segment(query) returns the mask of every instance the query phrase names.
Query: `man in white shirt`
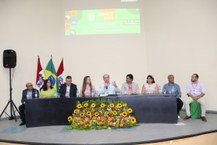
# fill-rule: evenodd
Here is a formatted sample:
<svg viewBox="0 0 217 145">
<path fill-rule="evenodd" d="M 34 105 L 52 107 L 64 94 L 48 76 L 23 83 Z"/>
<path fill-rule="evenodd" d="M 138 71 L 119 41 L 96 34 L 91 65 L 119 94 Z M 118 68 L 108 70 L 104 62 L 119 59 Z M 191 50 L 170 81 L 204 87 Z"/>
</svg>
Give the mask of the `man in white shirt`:
<svg viewBox="0 0 217 145">
<path fill-rule="evenodd" d="M 133 82 L 133 78 L 134 78 L 132 74 L 128 74 L 126 77 L 126 82 L 122 84 L 121 93 L 123 95 L 135 95 L 140 93 L 139 87 L 137 83 Z"/>
<path fill-rule="evenodd" d="M 110 81 L 110 76 L 108 74 L 104 74 L 106 75 L 103 75 L 103 78 L 104 82 L 99 85 L 99 89 L 98 91 L 100 96 L 103 96 L 114 95 L 121 92 L 120 91 L 120 90 L 117 85 L 115 81 L 113 82 Z"/>
<path fill-rule="evenodd" d="M 187 87 L 187 93 L 188 97 L 185 103 L 186 112 L 187 114 L 185 118 L 183 119 L 186 120 L 191 118 L 190 109 L 190 103 L 193 103 L 191 102 L 196 101 L 200 103 L 201 105 L 201 117 L 202 121 L 207 122 L 207 120 L 205 116 L 206 111 L 205 104 L 205 98 L 204 100 L 205 93 L 205 89 L 203 84 L 198 81 L 199 77 L 199 75 L 195 73 L 196 74 L 193 74 L 191 78 L 191 82 Z"/>
</svg>

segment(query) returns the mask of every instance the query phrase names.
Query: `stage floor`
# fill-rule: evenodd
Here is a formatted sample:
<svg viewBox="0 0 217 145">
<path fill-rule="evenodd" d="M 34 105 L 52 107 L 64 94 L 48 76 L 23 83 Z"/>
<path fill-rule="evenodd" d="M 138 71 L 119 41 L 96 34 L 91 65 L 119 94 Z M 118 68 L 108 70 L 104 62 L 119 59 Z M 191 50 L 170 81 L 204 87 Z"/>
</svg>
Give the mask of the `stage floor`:
<svg viewBox="0 0 217 145">
<path fill-rule="evenodd" d="M 102 130 L 78 131 L 72 130 L 74 131 L 65 131 L 64 128 L 66 126 L 50 126 L 44 127 L 26 128 L 25 126 L 19 127 L 20 119 L 16 124 L 15 120 L 11 121 L 3 119 L 0 120 L 0 141 L 7 142 L 20 143 L 24 143 L 28 144 L 33 143 L 40 144 L 129 144 L 148 143 L 161 141 L 165 141 L 173 139 L 183 138 L 207 133 L 216 132 L 217 130 L 217 114 L 207 114 L 208 122 L 204 123 L 200 119 L 196 120 L 192 120 L 184 121 L 180 118 L 177 124 L 141 124 L 137 127 L 128 129 Z"/>
</svg>

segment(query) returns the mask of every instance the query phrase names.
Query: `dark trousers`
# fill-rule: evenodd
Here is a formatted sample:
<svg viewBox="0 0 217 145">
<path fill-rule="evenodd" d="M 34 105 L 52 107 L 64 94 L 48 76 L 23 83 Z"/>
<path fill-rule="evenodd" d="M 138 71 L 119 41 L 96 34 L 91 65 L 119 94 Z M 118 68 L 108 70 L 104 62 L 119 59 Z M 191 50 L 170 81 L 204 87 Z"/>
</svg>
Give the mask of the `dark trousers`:
<svg viewBox="0 0 217 145">
<path fill-rule="evenodd" d="M 179 98 L 177 98 L 177 113 L 178 115 L 183 106 L 183 101 Z"/>
<path fill-rule="evenodd" d="M 26 122 L 25 117 L 25 104 L 23 104 L 19 106 L 20 113 L 20 117 L 23 123 L 25 123 Z"/>
</svg>

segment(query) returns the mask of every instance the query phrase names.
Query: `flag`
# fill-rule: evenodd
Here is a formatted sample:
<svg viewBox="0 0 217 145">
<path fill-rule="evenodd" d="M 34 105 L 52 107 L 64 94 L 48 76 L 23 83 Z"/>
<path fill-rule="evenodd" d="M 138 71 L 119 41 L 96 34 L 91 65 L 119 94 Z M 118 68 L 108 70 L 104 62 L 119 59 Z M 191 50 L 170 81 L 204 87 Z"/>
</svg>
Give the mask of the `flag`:
<svg viewBox="0 0 217 145">
<path fill-rule="evenodd" d="M 58 84 L 59 86 L 57 87 L 61 88 L 60 87 L 64 82 L 64 74 L 63 76 L 64 69 L 63 58 L 62 60 L 57 71 Z"/>
<path fill-rule="evenodd" d="M 38 90 L 40 91 L 42 89 L 44 82 L 44 72 L 41 65 L 40 58 L 38 55 L 37 69 L 36 76 L 36 85 Z"/>
<path fill-rule="evenodd" d="M 51 85 L 54 89 L 55 90 L 58 92 L 59 90 L 58 85 L 58 81 L 55 68 L 53 62 L 52 58 L 51 58 L 48 63 L 47 65 L 44 74 L 45 72 L 45 79 L 49 79 L 51 81 Z"/>
</svg>

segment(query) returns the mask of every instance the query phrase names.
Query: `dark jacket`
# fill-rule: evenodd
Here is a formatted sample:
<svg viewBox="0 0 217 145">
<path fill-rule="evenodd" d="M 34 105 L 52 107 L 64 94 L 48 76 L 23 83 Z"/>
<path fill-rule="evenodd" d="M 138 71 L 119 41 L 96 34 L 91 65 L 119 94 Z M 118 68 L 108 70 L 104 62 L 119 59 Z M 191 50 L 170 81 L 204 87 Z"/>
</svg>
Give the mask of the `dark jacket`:
<svg viewBox="0 0 217 145">
<path fill-rule="evenodd" d="M 77 90 L 77 86 L 76 85 L 72 83 L 70 87 L 70 97 L 76 97 Z M 66 93 L 66 89 L 67 87 L 65 82 L 63 85 L 61 85 L 59 93 L 60 91 L 60 97 L 63 98 L 64 98 Z"/>
<path fill-rule="evenodd" d="M 28 89 L 24 89 L 26 90 L 23 90 L 22 94 L 22 98 L 21 101 L 23 105 L 24 103 L 27 98 L 27 93 Z M 33 99 L 36 98 L 36 95 L 38 99 L 39 95 L 39 91 L 38 90 L 33 88 L 32 91 L 32 97 Z"/>
</svg>

